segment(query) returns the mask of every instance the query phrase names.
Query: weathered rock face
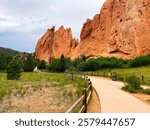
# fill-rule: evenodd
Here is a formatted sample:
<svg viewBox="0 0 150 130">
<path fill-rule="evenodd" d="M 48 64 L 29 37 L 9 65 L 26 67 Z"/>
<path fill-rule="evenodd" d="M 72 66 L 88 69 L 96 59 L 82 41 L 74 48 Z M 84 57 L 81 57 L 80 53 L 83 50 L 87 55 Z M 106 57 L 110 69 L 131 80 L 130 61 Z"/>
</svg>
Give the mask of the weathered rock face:
<svg viewBox="0 0 150 130">
<path fill-rule="evenodd" d="M 78 57 L 82 54 L 86 55 L 103 56 L 114 56 L 124 58 L 132 58 L 150 53 L 150 0 L 106 0 L 99 14 L 94 16 L 93 20 L 87 19 L 82 28 L 80 38 L 81 40 L 79 45 L 76 40 L 72 40 L 71 30 L 69 29 L 66 30 L 62 27 L 54 33 L 54 29 L 49 30 L 39 41 L 37 46 L 37 50 L 36 57 L 40 59 L 44 59 L 48 58 L 47 55 L 50 57 L 59 57 L 62 53 L 72 58 Z"/>
<path fill-rule="evenodd" d="M 72 33 L 70 27 L 69 29 L 65 29 L 62 25 L 55 33 L 55 27 L 53 27 L 47 31 L 44 35 L 38 42 L 36 46 L 35 52 L 35 56 L 37 59 L 44 60 L 48 62 L 53 58 L 59 58 L 62 54 L 67 57 L 69 54 L 78 44 L 79 43 L 78 40 L 72 38 Z"/>
<path fill-rule="evenodd" d="M 79 51 L 80 49 L 80 54 L 84 54 L 87 55 L 92 54 L 98 56 L 102 55 L 103 56 L 115 56 L 123 58 L 132 58 L 137 56 L 144 55 L 150 53 L 150 0 L 107 0 L 104 4 L 101 10 L 100 14 L 98 14 L 91 20 L 88 19 L 86 23 L 83 26 L 81 33 L 81 42 L 79 46 L 70 54 L 73 57 L 78 57 L 79 55 Z"/>
</svg>

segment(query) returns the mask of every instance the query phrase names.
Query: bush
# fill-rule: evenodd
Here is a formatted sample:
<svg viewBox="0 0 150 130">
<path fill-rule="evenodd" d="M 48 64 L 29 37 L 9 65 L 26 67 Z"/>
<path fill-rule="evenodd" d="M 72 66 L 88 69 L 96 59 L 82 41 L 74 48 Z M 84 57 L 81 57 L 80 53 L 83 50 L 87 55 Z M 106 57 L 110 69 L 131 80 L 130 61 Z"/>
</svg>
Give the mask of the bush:
<svg viewBox="0 0 150 130">
<path fill-rule="evenodd" d="M 23 66 L 24 72 L 32 72 L 34 70 L 35 66 L 34 58 L 30 55 L 26 56 L 28 57 L 23 61 Z"/>
<path fill-rule="evenodd" d="M 138 67 L 143 66 L 150 65 L 150 53 L 149 55 L 143 56 L 138 57 L 129 61 L 129 65 L 127 66 L 132 67 Z"/>
<path fill-rule="evenodd" d="M 130 86 L 126 86 L 122 88 L 124 91 L 127 91 L 131 93 L 136 93 L 137 91 L 132 87 Z"/>
<path fill-rule="evenodd" d="M 128 76 L 125 80 L 125 82 L 128 84 L 125 86 L 129 86 L 136 90 L 138 90 L 142 88 L 140 87 L 141 85 L 140 81 L 138 77 L 134 75 L 130 75 L 132 76 Z"/>
<path fill-rule="evenodd" d="M 9 64 L 7 68 L 7 79 L 10 80 L 18 80 L 20 78 L 21 74 L 21 68 L 19 62 L 17 60 L 13 59 Z"/>
<path fill-rule="evenodd" d="M 143 93 L 146 94 L 150 95 L 150 89 L 143 89 Z"/>
</svg>

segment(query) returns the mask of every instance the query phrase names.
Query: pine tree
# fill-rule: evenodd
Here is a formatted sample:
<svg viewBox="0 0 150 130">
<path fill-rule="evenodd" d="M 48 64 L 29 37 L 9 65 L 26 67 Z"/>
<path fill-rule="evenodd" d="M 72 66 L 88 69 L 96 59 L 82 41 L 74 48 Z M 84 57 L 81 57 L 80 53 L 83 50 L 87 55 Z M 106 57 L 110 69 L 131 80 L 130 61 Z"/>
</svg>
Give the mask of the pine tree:
<svg viewBox="0 0 150 130">
<path fill-rule="evenodd" d="M 64 72 L 66 69 L 66 64 L 64 55 L 61 55 L 61 57 L 58 63 L 56 69 L 57 67 L 56 71 L 57 69 L 57 72 Z"/>
<path fill-rule="evenodd" d="M 32 72 L 34 70 L 35 66 L 34 60 L 32 56 L 30 55 L 29 54 L 25 60 L 24 60 L 23 64 L 23 68 L 25 72 Z"/>
<path fill-rule="evenodd" d="M 19 62 L 17 60 L 13 59 L 9 64 L 7 68 L 7 79 L 10 80 L 19 80 L 19 79 L 21 75 L 21 68 Z"/>
</svg>

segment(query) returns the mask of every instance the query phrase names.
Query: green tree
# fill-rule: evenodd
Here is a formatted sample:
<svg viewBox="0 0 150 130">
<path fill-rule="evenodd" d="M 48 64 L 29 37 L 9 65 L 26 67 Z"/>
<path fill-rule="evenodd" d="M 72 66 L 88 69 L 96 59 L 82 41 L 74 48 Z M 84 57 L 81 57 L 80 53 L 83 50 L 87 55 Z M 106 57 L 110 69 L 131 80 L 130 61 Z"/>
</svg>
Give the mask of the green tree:
<svg viewBox="0 0 150 130">
<path fill-rule="evenodd" d="M 18 80 L 20 78 L 21 74 L 21 68 L 19 62 L 17 60 L 13 59 L 9 64 L 7 68 L 7 79 L 10 80 Z"/>
<path fill-rule="evenodd" d="M 59 61 L 59 59 L 52 59 L 51 63 L 48 65 L 47 70 L 53 72 L 57 72 L 57 65 Z"/>
<path fill-rule="evenodd" d="M 63 55 L 59 58 L 61 59 L 53 59 L 49 65 L 47 69 L 50 71 L 55 72 L 64 72 L 67 68 L 68 61 L 69 62 L 71 61 L 63 56 L 65 55 Z"/>
<path fill-rule="evenodd" d="M 42 61 L 36 61 L 36 65 L 38 68 L 39 69 L 46 69 L 46 63 L 43 59 Z"/>
<path fill-rule="evenodd" d="M 30 55 L 29 54 L 25 60 L 24 59 L 23 66 L 24 72 L 32 72 L 34 70 L 35 66 L 34 60 L 32 56 Z"/>
<path fill-rule="evenodd" d="M 66 69 L 66 64 L 65 60 L 66 62 L 64 55 L 61 55 L 61 57 L 58 63 L 56 68 L 57 72 L 64 72 Z"/>
<path fill-rule="evenodd" d="M 7 66 L 6 56 L 2 53 L 0 53 L 0 70 L 6 70 Z"/>
</svg>

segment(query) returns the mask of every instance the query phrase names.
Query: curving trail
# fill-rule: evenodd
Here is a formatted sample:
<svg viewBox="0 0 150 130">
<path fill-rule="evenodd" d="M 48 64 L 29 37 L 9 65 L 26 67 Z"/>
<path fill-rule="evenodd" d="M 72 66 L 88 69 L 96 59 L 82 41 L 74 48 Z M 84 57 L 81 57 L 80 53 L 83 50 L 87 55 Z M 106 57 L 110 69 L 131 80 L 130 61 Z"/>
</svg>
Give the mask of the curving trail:
<svg viewBox="0 0 150 130">
<path fill-rule="evenodd" d="M 145 103 L 128 93 L 121 90 L 121 89 L 124 84 L 121 82 L 113 81 L 103 78 L 98 77 L 90 76 L 90 78 L 93 84 L 94 88 L 95 88 L 100 99 L 101 105 L 101 112 L 104 113 L 118 113 L 116 112 L 123 113 L 149 113 L 150 111 L 150 105 L 149 105 Z"/>
</svg>

